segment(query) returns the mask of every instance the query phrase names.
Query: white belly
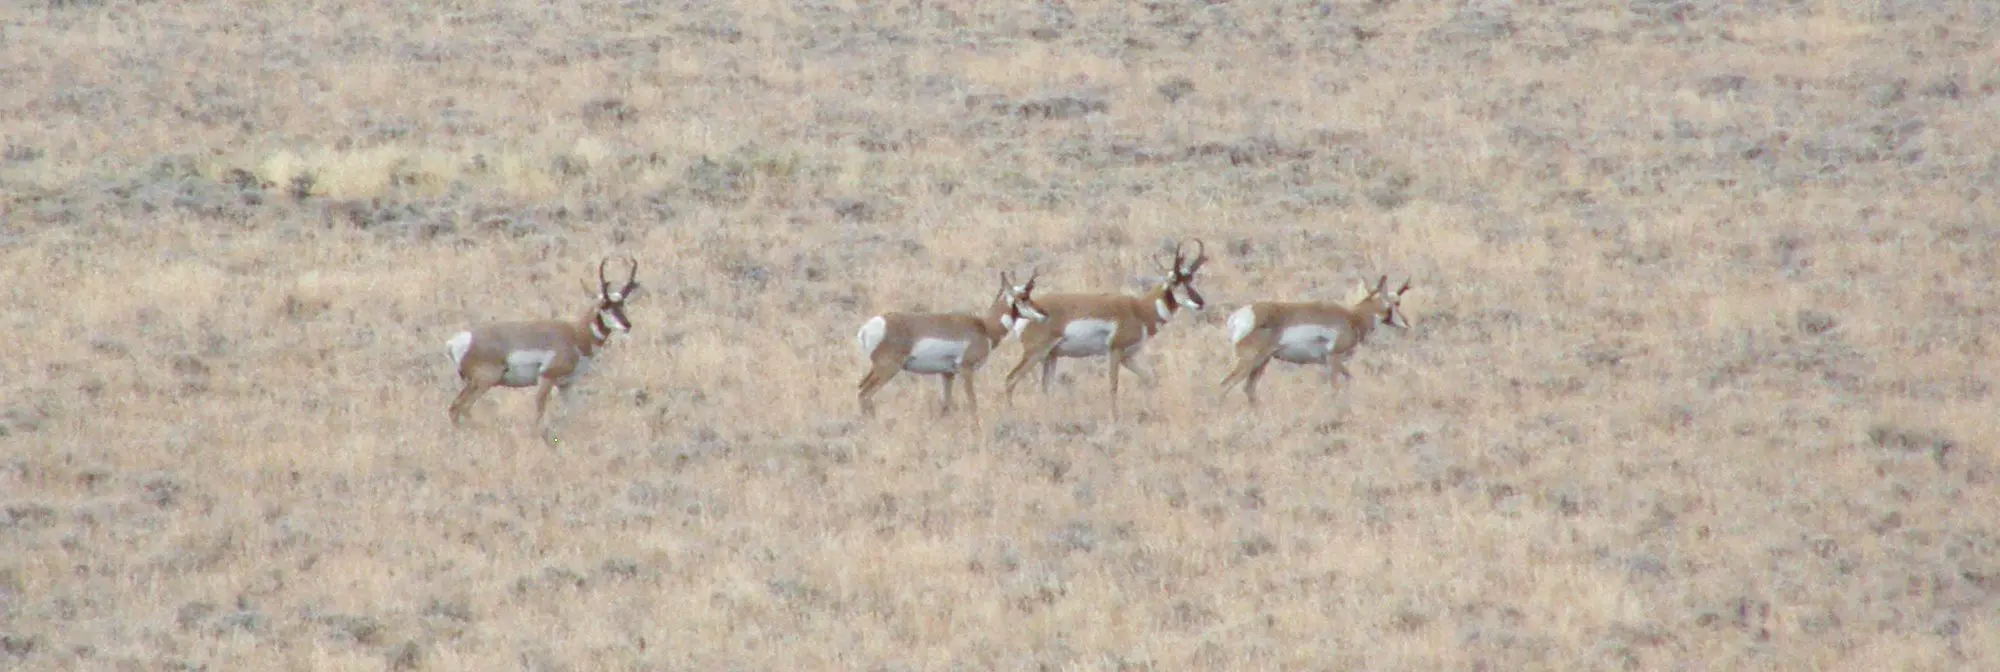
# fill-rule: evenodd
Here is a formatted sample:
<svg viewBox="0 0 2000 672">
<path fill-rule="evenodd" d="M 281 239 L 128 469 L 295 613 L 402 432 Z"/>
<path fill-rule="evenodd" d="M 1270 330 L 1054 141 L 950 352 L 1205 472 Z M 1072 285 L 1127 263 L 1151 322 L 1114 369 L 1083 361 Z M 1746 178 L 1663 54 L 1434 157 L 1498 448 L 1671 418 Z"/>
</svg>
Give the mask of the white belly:
<svg viewBox="0 0 2000 672">
<path fill-rule="evenodd" d="M 502 378 L 502 384 L 511 387 L 523 387 L 536 385 L 542 373 L 554 359 L 556 354 L 554 350 L 530 350 L 510 352 L 506 359 L 506 368 Z"/>
<path fill-rule="evenodd" d="M 1062 337 L 1055 351 L 1056 355 L 1063 357 L 1086 357 L 1104 355 L 1109 351 L 1110 345 L 1117 332 L 1118 324 L 1114 321 L 1095 319 L 1079 319 L 1065 325 Z"/>
<path fill-rule="evenodd" d="M 959 371 L 969 344 L 963 341 L 924 338 L 916 341 L 903 365 L 905 370 L 915 373 L 930 374 L 955 373 Z"/>
<path fill-rule="evenodd" d="M 1322 363 L 1338 342 L 1340 333 L 1338 329 L 1321 325 L 1299 325 L 1287 328 L 1279 336 L 1275 357 L 1280 360 L 1295 363 Z"/>
</svg>

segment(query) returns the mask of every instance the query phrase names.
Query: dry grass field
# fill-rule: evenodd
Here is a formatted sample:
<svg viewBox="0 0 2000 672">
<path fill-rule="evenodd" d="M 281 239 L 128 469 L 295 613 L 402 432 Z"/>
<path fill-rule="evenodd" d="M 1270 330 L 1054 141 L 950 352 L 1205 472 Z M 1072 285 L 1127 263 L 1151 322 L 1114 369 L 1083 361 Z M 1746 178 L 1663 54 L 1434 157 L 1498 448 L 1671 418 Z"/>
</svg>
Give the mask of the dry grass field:
<svg viewBox="0 0 2000 672">
<path fill-rule="evenodd" d="M 0 669 L 294 669 L 558 670 L 1975 669 L 2000 661 L 2000 258 L 2000 4 L 1972 0 L 1517 2 L 1162 0 L 1127 2 L 497 0 L 493 2 L 49 1 L 0 6 L 0 417 Z M 1002 269 L 1042 268 L 1042 292 L 1145 290 L 1156 253 L 1195 236 L 1208 242 L 1207 311 L 1181 314 L 1146 349 L 1153 385 L 1124 380 L 1122 418 L 1109 417 L 1103 361 L 1064 360 L 1054 391 L 1000 389 L 1021 348 L 1009 340 L 980 373 L 981 416 L 935 415 L 935 378 L 899 377 L 863 422 L 853 396 L 865 368 L 854 330 L 877 311 L 983 309 Z M 617 252 L 642 262 L 635 328 L 552 413 L 559 446 L 534 437 L 530 391 L 495 389 L 455 431 L 445 413 L 457 384 L 443 341 L 482 320 L 578 316 L 598 258 Z M 1379 329 L 1337 391 L 1310 369 L 1275 364 L 1257 409 L 1215 389 L 1232 360 L 1223 319 L 1253 299 L 1339 299 L 1378 275 L 1410 279 L 1410 330 Z"/>
</svg>

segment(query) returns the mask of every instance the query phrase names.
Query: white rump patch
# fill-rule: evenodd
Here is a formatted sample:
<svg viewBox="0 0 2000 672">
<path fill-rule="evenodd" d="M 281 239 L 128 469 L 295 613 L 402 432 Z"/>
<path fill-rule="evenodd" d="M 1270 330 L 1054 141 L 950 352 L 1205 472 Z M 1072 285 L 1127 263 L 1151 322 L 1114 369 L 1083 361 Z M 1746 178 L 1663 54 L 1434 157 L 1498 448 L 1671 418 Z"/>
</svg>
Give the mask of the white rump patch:
<svg viewBox="0 0 2000 672">
<path fill-rule="evenodd" d="M 556 357 L 556 352 L 552 350 L 520 350 L 509 353 L 506 358 L 506 367 L 502 380 L 503 384 L 512 387 L 524 387 L 537 384 L 542 373 Z"/>
<path fill-rule="evenodd" d="M 1055 353 L 1064 357 L 1082 357 L 1102 355 L 1107 353 L 1118 329 L 1118 323 L 1110 320 L 1096 319 L 1078 319 L 1065 325 L 1061 340 Z"/>
<path fill-rule="evenodd" d="M 1323 362 L 1336 346 L 1341 333 L 1340 329 L 1331 326 L 1312 324 L 1290 326 L 1279 334 L 1275 357 L 1283 361 L 1295 363 L 1316 363 Z"/>
<path fill-rule="evenodd" d="M 462 364 L 463 358 L 472 346 L 473 334 L 468 331 L 461 331 L 448 340 L 446 344 L 450 356 L 454 364 Z"/>
<path fill-rule="evenodd" d="M 872 355 L 885 338 L 887 326 L 885 318 L 878 315 L 865 322 L 857 332 L 857 342 L 864 355 Z"/>
<path fill-rule="evenodd" d="M 1253 306 L 1246 305 L 1231 314 L 1227 321 L 1230 339 L 1232 344 L 1240 343 L 1255 327 L 1256 317 Z"/>
<path fill-rule="evenodd" d="M 963 358 L 969 344 L 963 341 L 929 338 L 921 338 L 914 343 L 908 356 L 903 363 L 903 368 L 914 373 L 930 374 L 955 373 L 960 370 Z"/>
</svg>

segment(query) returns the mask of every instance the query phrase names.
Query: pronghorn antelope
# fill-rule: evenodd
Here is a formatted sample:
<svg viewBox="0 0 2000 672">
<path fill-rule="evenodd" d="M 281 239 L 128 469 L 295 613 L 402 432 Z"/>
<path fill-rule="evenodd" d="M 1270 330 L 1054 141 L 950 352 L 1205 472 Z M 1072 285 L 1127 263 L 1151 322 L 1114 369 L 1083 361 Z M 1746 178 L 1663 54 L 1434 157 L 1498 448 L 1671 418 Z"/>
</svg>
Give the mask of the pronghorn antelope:
<svg viewBox="0 0 2000 672">
<path fill-rule="evenodd" d="M 941 375 L 943 414 L 951 412 L 953 380 L 963 374 L 966 399 L 971 413 L 977 417 L 977 398 L 974 377 L 990 353 L 1021 323 L 1048 319 L 1032 297 L 1036 273 L 1021 285 L 1014 285 L 1009 274 L 1002 270 L 1000 287 L 984 317 L 963 313 L 884 313 L 868 319 L 857 332 L 857 343 L 873 365 L 859 383 L 858 401 L 865 415 L 874 416 L 873 395 L 901 372 Z"/>
<path fill-rule="evenodd" d="M 630 332 L 631 325 L 625 314 L 625 304 L 641 290 L 636 280 L 638 262 L 629 258 L 629 274 L 622 287 L 614 288 L 604 275 L 608 258 L 600 262 L 599 273 L 600 284 L 592 309 L 575 321 L 545 320 L 493 323 L 457 333 L 445 344 L 464 385 L 448 411 L 454 426 L 458 426 L 471 405 L 494 386 L 537 387 L 535 424 L 545 440 L 553 441 L 543 423 L 550 392 L 555 387 L 567 391 L 572 382 L 588 370 L 593 356 L 616 332 Z"/>
<path fill-rule="evenodd" d="M 1048 320 L 1017 326 L 1023 347 L 1023 357 L 1006 377 L 1006 391 L 1009 395 L 1033 365 L 1040 364 L 1042 393 L 1047 394 L 1058 359 L 1108 356 L 1110 403 L 1113 416 L 1118 414 L 1117 397 L 1120 369 L 1127 369 L 1149 385 L 1154 377 L 1139 366 L 1134 358 L 1144 344 L 1184 306 L 1200 311 L 1206 304 L 1193 285 L 1197 271 L 1206 263 L 1205 244 L 1196 239 L 1197 251 L 1192 262 L 1186 258 L 1182 244 L 1177 244 L 1171 264 L 1162 264 L 1166 275 L 1159 286 L 1142 296 L 1110 294 L 1055 294 L 1038 297 L 1037 302 L 1048 314 Z"/>
<path fill-rule="evenodd" d="M 1219 383 L 1225 395 L 1233 383 L 1240 380 L 1249 403 L 1257 404 L 1256 386 L 1272 358 L 1296 364 L 1324 364 L 1329 386 L 1336 386 L 1339 376 L 1353 377 L 1343 363 L 1380 323 L 1406 329 L 1408 325 L 1400 309 L 1400 299 L 1410 286 L 1407 281 L 1394 292 L 1387 291 L 1385 274 L 1360 302 L 1350 307 L 1328 302 L 1257 302 L 1236 310 L 1227 320 L 1230 338 L 1235 347 L 1237 363 L 1234 370 Z"/>
</svg>

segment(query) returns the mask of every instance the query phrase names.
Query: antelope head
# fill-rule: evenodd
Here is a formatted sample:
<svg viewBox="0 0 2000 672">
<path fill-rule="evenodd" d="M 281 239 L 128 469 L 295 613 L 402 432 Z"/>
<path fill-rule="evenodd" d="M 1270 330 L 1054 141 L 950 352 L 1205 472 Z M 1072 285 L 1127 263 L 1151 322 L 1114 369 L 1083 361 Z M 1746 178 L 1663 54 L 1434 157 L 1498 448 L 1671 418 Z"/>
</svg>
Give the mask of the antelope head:
<svg viewBox="0 0 2000 672">
<path fill-rule="evenodd" d="M 1409 326 L 1400 308 L 1400 301 L 1403 295 L 1411 286 L 1407 279 L 1401 287 L 1393 292 L 1387 291 L 1386 286 L 1387 275 L 1383 275 L 1378 279 L 1378 283 L 1370 289 L 1367 295 L 1360 304 L 1364 312 L 1369 312 L 1383 323 L 1406 330 Z"/>
<path fill-rule="evenodd" d="M 637 261 L 627 256 L 626 260 L 628 268 L 627 279 L 616 288 L 606 275 L 606 267 L 611 259 L 607 257 L 600 262 L 599 273 L 600 284 L 595 298 L 597 302 L 592 329 L 595 335 L 602 339 L 612 335 L 607 332 L 600 332 L 600 328 L 613 331 L 630 332 L 631 324 L 625 313 L 625 304 L 640 292 L 641 288 L 636 279 L 638 267 Z"/>
<path fill-rule="evenodd" d="M 998 315 L 998 320 L 1004 331 L 1014 332 L 1031 322 L 1043 322 L 1049 318 L 1048 314 L 1032 300 L 1032 296 L 1039 273 L 1038 269 L 1033 269 L 1026 283 L 1014 284 L 1011 274 L 1005 271 L 1000 272 L 1001 285 L 988 314 Z"/>
<path fill-rule="evenodd" d="M 1167 275 L 1161 287 L 1166 299 L 1178 305 L 1184 305 L 1198 311 L 1205 309 L 1205 301 L 1194 286 L 1195 276 L 1208 259 L 1205 253 L 1205 244 L 1199 239 L 1194 239 L 1197 249 L 1193 260 L 1188 260 L 1184 249 L 1185 243 L 1177 243 L 1171 262 L 1164 261 L 1164 255 L 1156 261 Z"/>
</svg>

